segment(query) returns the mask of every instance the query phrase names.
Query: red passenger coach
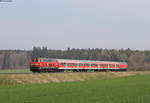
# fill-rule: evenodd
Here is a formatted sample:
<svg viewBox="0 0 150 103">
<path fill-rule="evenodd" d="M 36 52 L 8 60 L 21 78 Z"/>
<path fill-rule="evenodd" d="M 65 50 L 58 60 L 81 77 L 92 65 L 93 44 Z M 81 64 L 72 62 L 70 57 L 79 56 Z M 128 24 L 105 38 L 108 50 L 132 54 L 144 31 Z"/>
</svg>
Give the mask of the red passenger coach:
<svg viewBox="0 0 150 103">
<path fill-rule="evenodd" d="M 34 58 L 30 64 L 30 70 L 33 72 L 39 72 L 43 71 L 48 72 L 52 72 L 69 71 L 77 71 L 75 72 L 80 71 L 126 71 L 128 68 L 128 66 L 126 62 L 120 62 L 104 61 L 97 61 L 83 60 L 79 60 L 63 59 L 59 59 L 43 58 L 36 58 L 35 60 Z"/>
</svg>

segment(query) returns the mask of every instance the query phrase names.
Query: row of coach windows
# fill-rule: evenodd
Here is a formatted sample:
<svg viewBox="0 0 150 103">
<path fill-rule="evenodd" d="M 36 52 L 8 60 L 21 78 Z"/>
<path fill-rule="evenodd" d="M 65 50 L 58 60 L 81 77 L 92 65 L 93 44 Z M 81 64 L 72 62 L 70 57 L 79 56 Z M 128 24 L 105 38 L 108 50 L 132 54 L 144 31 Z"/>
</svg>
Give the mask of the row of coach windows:
<svg viewBox="0 0 150 103">
<path fill-rule="evenodd" d="M 84 64 L 80 63 L 79 66 L 89 66 L 89 64 L 87 63 Z"/>
<path fill-rule="evenodd" d="M 98 64 L 91 64 L 91 66 L 98 66 Z"/>
<path fill-rule="evenodd" d="M 105 67 L 109 66 L 107 65 L 109 64 L 100 64 L 100 66 Z"/>
<path fill-rule="evenodd" d="M 77 64 L 75 63 L 69 63 L 66 65 L 71 66 L 77 66 Z"/>
<path fill-rule="evenodd" d="M 115 64 L 111 64 L 108 66 L 112 67 L 115 67 Z"/>
<path fill-rule="evenodd" d="M 78 63 L 80 64 L 74 63 L 61 63 L 62 66 L 78 66 L 76 65 L 83 66 L 97 66 L 95 67 L 99 66 L 104 67 L 109 67 L 107 66 L 112 67 L 119 67 L 119 64 L 115 65 L 116 64 L 91 64 L 91 65 L 87 63 Z"/>
<path fill-rule="evenodd" d="M 70 66 L 77 66 L 77 64 L 75 63 L 61 63 L 62 66 L 67 66 L 65 65 Z"/>
</svg>

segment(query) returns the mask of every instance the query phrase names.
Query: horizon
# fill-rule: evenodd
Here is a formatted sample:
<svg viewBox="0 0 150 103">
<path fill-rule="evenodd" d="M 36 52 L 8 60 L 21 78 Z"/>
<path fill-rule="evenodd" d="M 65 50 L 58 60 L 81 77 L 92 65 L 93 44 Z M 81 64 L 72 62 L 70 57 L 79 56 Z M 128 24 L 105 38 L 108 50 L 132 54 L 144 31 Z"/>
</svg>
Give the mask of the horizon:
<svg viewBox="0 0 150 103">
<path fill-rule="evenodd" d="M 105 50 L 106 49 L 106 50 L 128 50 L 129 49 L 134 51 L 150 51 L 150 49 L 143 49 L 143 50 L 142 49 L 132 49 L 132 48 L 119 48 L 119 49 L 118 48 L 116 49 L 116 48 L 69 48 L 69 49 L 80 49 L 81 50 L 81 49 L 85 49 L 88 50 L 88 49 L 102 49 Z M 11 51 L 12 50 L 12 51 L 15 51 L 15 50 L 20 50 L 20 51 L 32 51 L 33 50 L 33 48 L 30 49 L 0 49 L 0 51 L 5 51 L 6 50 L 6 51 L 9 51 L 9 50 Z M 47 48 L 47 50 L 62 50 L 63 51 L 64 50 L 64 51 L 67 50 L 68 48 L 65 48 L 65 49 L 55 48 L 55 49 L 54 48 L 49 48 L 45 46 L 42 46 L 42 47 L 39 46 L 36 46 L 36 47 L 40 47 L 41 49 L 42 47 L 46 47 Z M 35 47 L 35 46 L 34 46 Z"/>
</svg>

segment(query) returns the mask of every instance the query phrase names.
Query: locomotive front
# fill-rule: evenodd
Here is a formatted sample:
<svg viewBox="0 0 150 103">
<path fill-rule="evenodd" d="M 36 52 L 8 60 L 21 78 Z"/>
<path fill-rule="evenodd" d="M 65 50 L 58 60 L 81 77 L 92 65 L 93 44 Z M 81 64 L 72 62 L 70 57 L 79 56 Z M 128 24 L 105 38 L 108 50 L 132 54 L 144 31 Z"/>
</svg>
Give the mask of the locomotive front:
<svg viewBox="0 0 150 103">
<path fill-rule="evenodd" d="M 35 58 L 37 59 L 32 59 L 32 61 L 30 63 L 30 70 L 33 72 L 38 72 L 45 71 L 45 72 L 49 71 L 53 71 L 57 69 L 58 68 L 58 64 L 56 60 L 52 59 L 44 58 Z"/>
</svg>

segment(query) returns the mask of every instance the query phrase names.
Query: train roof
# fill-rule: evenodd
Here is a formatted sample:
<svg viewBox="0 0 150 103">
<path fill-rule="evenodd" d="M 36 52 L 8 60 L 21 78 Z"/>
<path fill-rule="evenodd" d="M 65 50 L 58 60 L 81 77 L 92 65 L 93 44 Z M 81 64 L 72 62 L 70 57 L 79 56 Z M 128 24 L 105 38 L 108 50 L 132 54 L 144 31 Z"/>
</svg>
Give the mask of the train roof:
<svg viewBox="0 0 150 103">
<path fill-rule="evenodd" d="M 127 62 L 122 62 L 108 61 L 102 61 L 88 60 L 80 60 L 66 59 L 55 59 L 59 62 L 63 62 L 72 63 L 76 62 L 74 63 L 84 63 L 82 62 L 87 63 L 106 63 L 106 62 L 111 64 L 116 63 L 120 64 L 121 63 L 127 64 L 125 63 Z"/>
<path fill-rule="evenodd" d="M 48 61 L 55 61 L 60 62 L 64 63 L 62 62 L 67 63 L 103 63 L 101 64 L 105 63 L 114 64 L 114 63 L 121 64 L 128 64 L 126 62 L 122 62 L 112 61 L 103 61 L 89 60 L 81 60 L 67 59 L 62 59 L 48 58 L 41 58 L 39 59 L 44 59 Z"/>
</svg>

